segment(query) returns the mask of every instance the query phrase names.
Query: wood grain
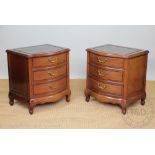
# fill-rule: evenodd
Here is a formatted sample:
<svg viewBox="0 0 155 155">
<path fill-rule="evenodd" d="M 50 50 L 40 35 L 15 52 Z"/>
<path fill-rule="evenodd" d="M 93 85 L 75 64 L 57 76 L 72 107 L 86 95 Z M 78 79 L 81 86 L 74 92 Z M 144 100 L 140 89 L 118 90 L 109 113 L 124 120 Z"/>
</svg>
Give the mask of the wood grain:
<svg viewBox="0 0 155 155">
<path fill-rule="evenodd" d="M 13 105 L 15 99 L 26 102 L 29 106 L 29 113 L 32 114 L 33 112 L 33 108 L 38 104 L 42 104 L 48 102 L 54 102 L 66 97 L 66 101 L 69 102 L 71 93 L 69 82 L 69 49 L 66 49 L 59 47 L 51 45 L 39 45 L 37 46 L 20 48 L 11 50 L 6 50 L 8 58 L 9 83 L 9 98 L 10 100 L 8 104 Z"/>
<path fill-rule="evenodd" d="M 147 64 L 148 50 L 140 50 L 132 48 L 118 46 L 112 45 L 106 45 L 102 46 L 86 49 L 87 53 L 87 83 L 85 92 L 86 100 L 89 103 L 90 96 L 94 96 L 98 100 L 104 102 L 108 102 L 110 96 L 110 102 L 114 104 L 118 104 L 122 109 L 122 113 L 126 115 L 126 110 L 128 106 L 138 100 L 141 100 L 141 104 L 144 105 L 145 103 L 146 93 L 145 89 Z M 112 99 L 112 95 L 114 95 L 113 97 Z"/>
</svg>

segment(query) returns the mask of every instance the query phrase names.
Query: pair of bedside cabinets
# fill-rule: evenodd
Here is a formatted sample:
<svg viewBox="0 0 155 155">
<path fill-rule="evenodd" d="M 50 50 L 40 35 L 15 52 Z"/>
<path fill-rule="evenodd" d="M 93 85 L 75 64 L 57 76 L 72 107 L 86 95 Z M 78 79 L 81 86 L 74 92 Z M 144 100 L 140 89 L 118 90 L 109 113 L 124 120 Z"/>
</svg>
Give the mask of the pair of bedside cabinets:
<svg viewBox="0 0 155 155">
<path fill-rule="evenodd" d="M 8 59 L 9 85 L 9 101 L 10 105 L 14 105 L 14 99 L 20 100 L 28 103 L 29 107 L 29 113 L 33 115 L 33 108 L 38 104 L 42 104 L 50 102 L 55 102 L 65 97 L 67 102 L 69 102 L 71 93 L 69 81 L 69 53 L 70 49 L 46 44 L 42 45 L 6 50 Z M 87 48 L 87 76 L 85 94 L 87 103 L 90 99 L 90 96 L 92 96 L 96 99 L 101 102 L 116 104 L 120 105 L 123 114 L 125 114 L 128 106 L 136 101 L 140 99 L 142 105 L 144 105 L 146 96 L 145 88 L 146 80 L 147 59 L 148 51 L 146 50 L 141 50 L 137 49 L 118 46 L 107 44 L 109 45 L 100 46 L 92 48 Z"/>
</svg>

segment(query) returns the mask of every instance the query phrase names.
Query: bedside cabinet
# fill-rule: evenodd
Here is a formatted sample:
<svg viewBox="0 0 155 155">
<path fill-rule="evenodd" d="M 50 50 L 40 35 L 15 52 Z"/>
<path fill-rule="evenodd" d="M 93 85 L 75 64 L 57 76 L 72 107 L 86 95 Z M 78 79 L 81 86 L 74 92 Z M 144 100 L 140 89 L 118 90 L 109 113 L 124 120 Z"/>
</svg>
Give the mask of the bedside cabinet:
<svg viewBox="0 0 155 155">
<path fill-rule="evenodd" d="M 142 50 L 131 48 L 112 45 L 105 45 L 86 49 L 87 53 L 87 77 L 85 94 L 87 103 L 90 99 L 90 95 L 91 96 L 95 97 L 98 101 L 107 103 L 118 104 L 122 109 L 122 113 L 125 114 L 128 106 L 136 101 L 140 99 L 143 106 L 145 103 L 146 94 L 145 90 L 146 78 L 147 60 L 148 52 L 147 50 Z"/>
<path fill-rule="evenodd" d="M 64 97 L 66 97 L 66 101 L 69 102 L 71 93 L 69 83 L 69 53 L 70 49 L 46 44 L 45 45 L 41 45 L 21 48 L 6 50 L 8 59 L 9 84 L 9 93 L 10 105 L 14 105 L 14 99 L 20 100 L 28 103 L 29 107 L 29 113 L 31 114 L 33 113 L 33 109 L 37 104 L 41 104 L 49 102 L 54 102 L 59 100 Z"/>
</svg>

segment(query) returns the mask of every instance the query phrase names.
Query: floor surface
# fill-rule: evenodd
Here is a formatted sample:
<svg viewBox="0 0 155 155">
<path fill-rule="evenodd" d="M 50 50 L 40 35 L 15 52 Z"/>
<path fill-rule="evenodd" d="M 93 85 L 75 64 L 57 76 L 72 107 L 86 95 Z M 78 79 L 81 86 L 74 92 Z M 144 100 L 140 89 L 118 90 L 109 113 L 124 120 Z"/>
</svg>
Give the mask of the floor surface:
<svg viewBox="0 0 155 155">
<path fill-rule="evenodd" d="M 34 110 L 34 114 L 30 115 L 28 112 L 28 106 L 24 103 L 16 101 L 14 105 L 10 106 L 8 102 L 8 80 L 0 80 L 0 128 L 94 128 L 138 128 L 155 128 L 155 107 L 154 103 L 155 99 L 155 81 L 147 81 L 147 86 L 146 90 L 147 94 L 146 105 L 142 106 L 139 101 L 129 107 L 126 115 L 123 115 L 119 106 L 97 102 L 94 98 L 91 98 L 90 102 L 85 102 L 84 90 L 85 88 L 85 80 L 71 80 L 71 87 L 72 93 L 71 98 L 71 102 L 68 103 L 63 99 L 55 103 L 48 104 L 42 105 L 37 106 Z"/>
</svg>

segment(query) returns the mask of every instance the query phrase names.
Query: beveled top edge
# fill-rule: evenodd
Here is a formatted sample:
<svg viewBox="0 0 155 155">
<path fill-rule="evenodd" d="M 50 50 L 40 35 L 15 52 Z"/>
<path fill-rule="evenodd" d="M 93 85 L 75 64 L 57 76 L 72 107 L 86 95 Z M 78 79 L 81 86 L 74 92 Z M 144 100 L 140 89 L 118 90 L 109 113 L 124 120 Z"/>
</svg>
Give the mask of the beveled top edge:
<svg viewBox="0 0 155 155">
<path fill-rule="evenodd" d="M 5 50 L 7 51 L 5 52 L 9 52 L 20 55 L 27 57 L 35 57 L 48 56 L 62 53 L 67 52 L 71 51 L 69 50 L 71 49 L 62 47 L 49 44 L 43 44 L 41 45 L 37 45 L 25 47 L 18 48 Z"/>
<path fill-rule="evenodd" d="M 149 52 L 148 50 L 140 49 L 133 48 L 122 46 L 115 45 L 111 44 L 106 44 L 104 45 L 98 46 L 90 48 L 87 48 L 86 51 L 96 53 L 100 55 L 113 57 L 128 58 L 134 57 L 139 55 L 148 54 Z M 109 48 L 114 47 L 115 49 L 116 50 L 111 50 L 111 51 L 108 49 L 106 49 L 107 47 L 111 47 Z M 99 49 L 102 48 L 104 49 Z M 104 48 L 105 46 L 106 48 Z"/>
</svg>

